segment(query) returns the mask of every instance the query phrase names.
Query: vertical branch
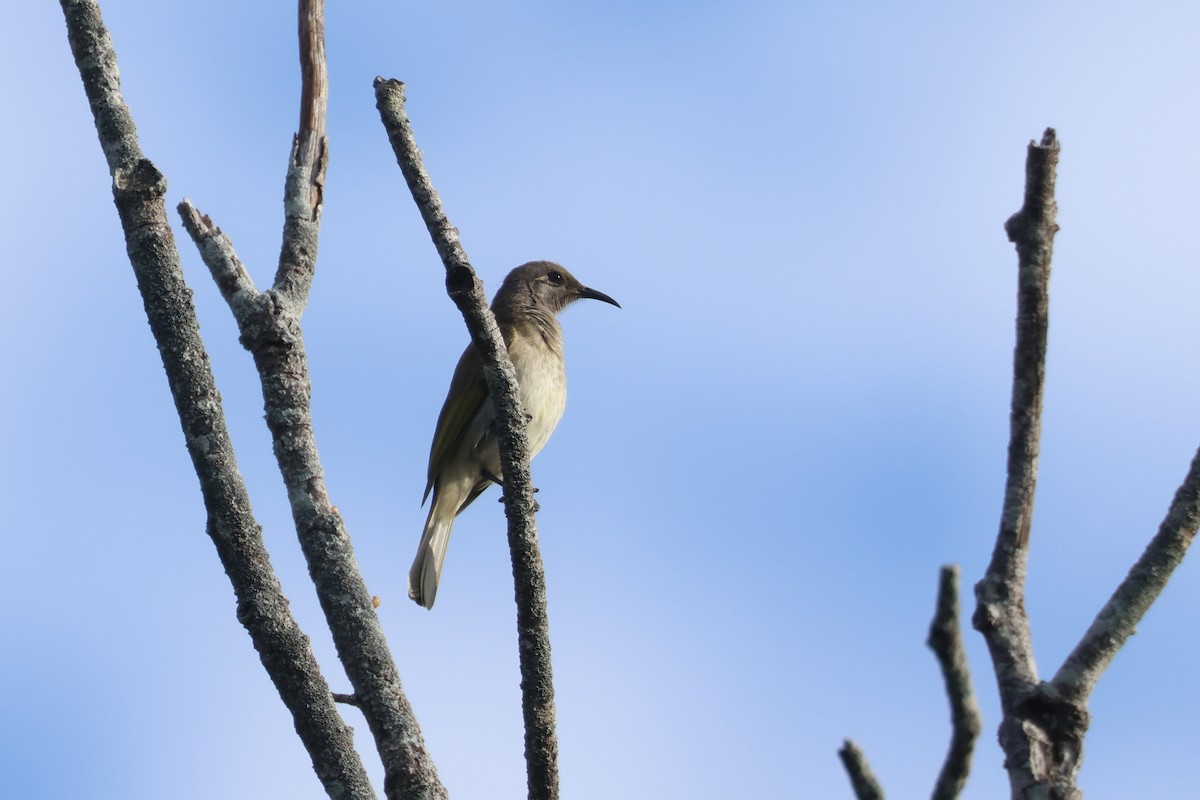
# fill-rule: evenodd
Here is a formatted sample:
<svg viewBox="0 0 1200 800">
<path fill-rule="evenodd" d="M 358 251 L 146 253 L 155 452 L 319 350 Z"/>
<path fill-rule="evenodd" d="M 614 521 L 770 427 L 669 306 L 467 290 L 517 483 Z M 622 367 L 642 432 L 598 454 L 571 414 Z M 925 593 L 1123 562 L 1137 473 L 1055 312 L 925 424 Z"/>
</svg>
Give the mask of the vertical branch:
<svg viewBox="0 0 1200 800">
<path fill-rule="evenodd" d="M 328 77 L 324 46 L 323 0 L 300 0 L 298 7 L 299 50 L 301 69 L 301 100 L 299 114 L 298 135 L 303 138 L 312 133 L 317 137 L 324 137 L 326 129 L 328 86 Z"/>
<path fill-rule="evenodd" d="M 1039 682 L 1033 660 L 1028 621 L 1023 604 L 1023 588 L 1036 470 L 1048 319 L 1048 284 L 1053 238 L 1057 231 L 1054 189 L 1059 147 L 1053 129 L 1047 129 L 1040 144 L 1031 142 L 1027 161 L 1025 203 L 1005 226 L 1019 256 L 1019 287 L 1011 437 L 1004 510 L 991 565 L 975 589 L 978 603 L 973 622 L 985 637 L 995 666 L 1003 713 L 999 734 L 1014 796 L 1039 800 L 1077 800 L 1082 796 L 1075 784 L 1083 753 L 1083 743 L 1090 721 L 1087 700 L 1098 679 L 1167 582 L 1193 540 L 1200 522 L 1200 451 L 1195 457 L 1155 537 L 1050 682 Z"/>
<path fill-rule="evenodd" d="M 326 132 L 328 82 L 324 44 L 323 0 L 298 0 L 298 11 L 301 78 L 300 127 L 294 138 L 285 185 L 285 220 L 281 250 L 274 288 L 284 304 L 299 316 L 306 302 L 315 270 L 320 218 L 323 202 L 323 190 L 328 158 L 328 143 Z"/>
<path fill-rule="evenodd" d="M 186 445 L 198 476 L 207 514 L 207 530 L 236 594 L 238 619 L 247 630 L 263 664 L 287 708 L 320 780 L 331 797 L 368 800 L 374 796 L 350 733 L 340 717 L 305 636 L 293 618 L 271 565 L 236 461 L 210 365 L 165 211 L 166 180 L 141 153 L 131 113 L 121 96 L 115 53 L 95 0 L 62 0 L 69 40 L 95 120 L 97 132 L 113 178 L 114 198 L 125 234 L 128 253 L 184 433 Z"/>
<path fill-rule="evenodd" d="M 1059 148 L 1053 129 L 1047 129 L 1040 144 L 1031 142 L 1028 149 L 1024 206 L 1006 222 L 1006 232 L 1018 251 L 1018 303 L 1007 475 L 1001 522 L 991 562 L 983 580 L 976 586 L 977 608 L 973 622 L 987 642 L 1003 689 L 1036 684 L 1037 673 L 1023 600 L 1024 582 L 1038 461 L 1048 327 L 1048 287 L 1053 238 L 1057 230 L 1054 190 Z"/>
<path fill-rule="evenodd" d="M 1057 210 L 1054 193 L 1060 147 L 1053 129 L 1046 130 L 1040 143 L 1031 142 L 1027 152 L 1025 198 L 1022 208 L 1007 221 L 1006 230 L 1018 253 L 1018 303 L 1010 438 L 1005 495 L 999 532 L 988 571 L 976 587 L 977 607 L 972 621 L 985 638 L 996 674 L 1002 710 L 999 739 L 1014 796 L 1067 800 L 1080 797 L 1074 781 L 1081 762 L 1083 736 L 1089 721 L 1085 704 L 1069 702 L 1052 684 L 1039 682 L 1034 660 L 1029 622 L 1024 606 L 1024 585 L 1038 458 L 1048 325 L 1048 286 Z"/>
<path fill-rule="evenodd" d="M 960 610 L 958 584 L 959 570 L 956 565 L 942 567 L 935 613 L 926 643 L 933 650 L 941 668 L 950 705 L 952 729 L 951 743 L 932 796 L 936 800 L 952 800 L 962 792 L 970 772 L 974 745 L 981 729 L 981 717 L 973 692 L 959 621 Z"/>
<path fill-rule="evenodd" d="M 555 800 L 559 797 L 558 755 L 544 571 L 537 538 L 524 415 L 518 399 L 515 372 L 480 283 L 426 173 L 404 107 L 404 86 L 400 81 L 375 78 L 377 106 L 400 167 L 445 268 L 448 293 L 462 313 L 474 343 L 483 358 L 488 386 L 497 414 L 496 431 L 499 438 L 509 542 L 513 566 L 517 618 L 528 791 L 531 800 Z"/>
</svg>

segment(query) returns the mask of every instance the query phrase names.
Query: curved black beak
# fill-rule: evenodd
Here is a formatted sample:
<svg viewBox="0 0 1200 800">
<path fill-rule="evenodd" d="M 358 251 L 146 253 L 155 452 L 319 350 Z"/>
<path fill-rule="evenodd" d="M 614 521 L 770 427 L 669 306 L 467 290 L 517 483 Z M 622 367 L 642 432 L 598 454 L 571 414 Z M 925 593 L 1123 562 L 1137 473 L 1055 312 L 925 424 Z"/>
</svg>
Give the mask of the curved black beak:
<svg viewBox="0 0 1200 800">
<path fill-rule="evenodd" d="M 610 296 L 599 291 L 587 287 L 583 287 L 577 292 L 580 298 L 592 299 L 602 301 L 613 305 L 621 309 L 620 304 Z"/>
</svg>

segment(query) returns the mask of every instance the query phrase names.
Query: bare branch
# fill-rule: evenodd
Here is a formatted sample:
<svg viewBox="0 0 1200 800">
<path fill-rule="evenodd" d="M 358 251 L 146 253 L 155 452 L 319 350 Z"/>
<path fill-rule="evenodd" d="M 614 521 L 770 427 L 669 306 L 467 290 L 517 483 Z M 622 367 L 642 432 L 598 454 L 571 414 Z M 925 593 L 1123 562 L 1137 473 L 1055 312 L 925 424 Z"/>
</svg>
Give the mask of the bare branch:
<svg viewBox="0 0 1200 800">
<path fill-rule="evenodd" d="M 855 795 L 858 800 L 883 800 L 884 796 L 883 790 L 872 772 L 863 753 L 852 740 L 846 739 L 839 755 L 850 778 Z"/>
<path fill-rule="evenodd" d="M 298 0 L 301 89 L 300 126 L 295 137 L 285 184 L 285 221 L 282 247 L 274 287 L 281 301 L 287 306 L 302 310 L 310 290 L 316 262 L 319 227 L 328 154 L 326 127 L 328 84 L 324 45 L 323 0 Z"/>
<path fill-rule="evenodd" d="M 1057 230 L 1054 191 L 1060 147 L 1052 128 L 1046 130 L 1040 143 L 1031 142 L 1027 153 L 1025 198 L 1021 210 L 1010 218 L 1005 227 L 1018 252 L 1018 304 L 1009 454 L 1004 507 L 992 560 L 983 579 L 976 586 L 977 607 L 972 621 L 985 638 L 994 664 L 1002 710 L 998 736 L 1014 796 L 1034 800 L 1075 800 L 1081 796 L 1075 785 L 1089 718 L 1085 704 L 1063 696 L 1053 684 L 1039 682 L 1024 604 L 1024 583 L 1037 468 L 1048 326 L 1048 286 L 1053 239 Z"/>
<path fill-rule="evenodd" d="M 430 234 L 436 249 L 448 273 L 447 283 L 453 278 L 457 291 L 465 291 L 471 281 L 467 276 L 450 274 L 465 270 L 474 276 L 456 229 L 451 224 L 442 207 L 440 199 L 426 171 L 405 110 L 405 86 L 401 81 L 376 77 L 374 84 L 378 109 L 403 175 Z"/>
<path fill-rule="evenodd" d="M 955 565 L 947 565 L 941 569 L 937 603 L 934 617 L 931 623 L 927 644 L 934 652 L 941 668 L 951 709 L 952 733 L 950 746 L 932 796 L 936 800 L 952 800 L 961 793 L 969 776 L 974 745 L 982 726 L 980 713 L 973 692 L 959 621 L 959 568 Z"/>
<path fill-rule="evenodd" d="M 1086 701 L 1101 674 L 1134 631 L 1136 626 L 1163 589 L 1194 539 L 1200 520 L 1200 451 L 1198 451 L 1157 533 L 1055 676 L 1052 682 L 1058 691 L 1066 697 L 1082 702 Z"/>
<path fill-rule="evenodd" d="M 207 530 L 237 596 L 239 621 L 246 627 L 263 664 L 290 712 L 317 774 L 330 797 L 366 799 L 375 797 L 348 730 L 340 716 L 304 635 L 291 616 L 261 538 L 230 441 L 220 401 L 165 211 L 166 180 L 140 152 L 132 117 L 120 94 L 115 52 L 95 0 L 62 0 L 70 44 L 93 112 L 98 133 L 113 179 L 114 195 L 138 285 L 163 363 L 207 509 Z"/>
<path fill-rule="evenodd" d="M 298 7 L 299 52 L 301 67 L 301 98 L 298 131 L 298 135 L 303 138 L 307 134 L 313 134 L 318 138 L 325 136 L 327 115 L 328 81 L 324 44 L 323 0 L 299 0 Z M 314 197 L 313 206 L 320 206 L 320 197 Z"/>
<path fill-rule="evenodd" d="M 987 573 L 976 587 L 977 607 L 973 624 L 985 636 L 1001 686 L 1001 696 L 1015 701 L 1016 689 L 1026 690 L 1038 681 L 1023 593 L 1039 451 L 1048 325 L 1048 290 L 1053 238 L 1057 230 L 1054 191 L 1059 148 L 1053 129 L 1047 129 L 1040 144 L 1031 142 L 1028 149 L 1024 206 L 1006 222 L 1006 231 L 1018 250 L 1018 304 L 1007 478 L 1000 529 Z"/>
<path fill-rule="evenodd" d="M 203 215 L 185 198 L 176 206 L 184 227 L 200 250 L 201 258 L 208 267 L 219 290 L 228 304 L 243 314 L 248 314 L 259 295 L 247 270 L 236 254 L 231 241 L 211 220 L 207 215 Z"/>
<path fill-rule="evenodd" d="M 310 384 L 300 322 L 315 266 L 326 149 L 324 130 L 326 88 L 322 35 L 323 4 L 318 0 L 300 0 L 300 42 L 302 69 L 302 127 L 294 140 L 286 186 L 284 240 L 274 288 L 257 293 L 224 234 L 187 203 L 179 205 L 183 221 L 230 306 L 241 333 L 241 342 L 253 355 L 263 388 L 266 419 L 287 491 L 298 536 L 339 656 L 354 689 L 354 697 L 371 730 L 385 770 L 386 796 L 408 800 L 447 797 L 406 697 L 367 589 L 355 562 L 350 537 L 327 492 L 312 426 Z"/>
<path fill-rule="evenodd" d="M 496 431 L 499 438 L 506 514 L 514 577 L 529 797 L 534 800 L 556 800 L 559 795 L 555 717 L 544 571 L 537 539 L 525 420 L 517 394 L 516 375 L 482 287 L 427 175 L 404 106 L 404 86 L 400 81 L 377 78 L 374 83 L 378 109 L 403 174 L 447 271 L 447 291 L 462 313 L 474 343 L 483 358 L 488 386 L 496 411 Z"/>
</svg>

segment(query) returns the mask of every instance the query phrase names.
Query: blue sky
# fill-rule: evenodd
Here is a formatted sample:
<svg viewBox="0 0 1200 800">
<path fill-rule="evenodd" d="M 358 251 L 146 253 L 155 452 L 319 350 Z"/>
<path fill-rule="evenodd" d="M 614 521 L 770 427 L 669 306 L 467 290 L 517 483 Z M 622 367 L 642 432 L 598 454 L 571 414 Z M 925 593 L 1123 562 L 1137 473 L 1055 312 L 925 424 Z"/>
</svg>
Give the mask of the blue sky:
<svg viewBox="0 0 1200 800">
<path fill-rule="evenodd" d="M 948 713 L 925 637 L 941 563 L 962 564 L 966 617 L 998 523 L 1006 448 L 1016 260 L 1001 225 L 1020 205 L 1026 143 L 1054 125 L 1063 141 L 1044 436 L 1027 596 L 1040 668 L 1050 676 L 1156 529 L 1197 445 L 1196 272 L 1198 10 L 1186 3 L 837 4 L 712 3 L 354 3 L 328 9 L 331 156 L 317 278 L 305 320 L 318 440 L 328 477 L 440 773 L 455 797 L 522 796 L 524 785 L 513 609 L 502 514 L 491 493 L 459 518 L 436 610 L 427 614 L 405 599 L 405 577 L 425 515 L 419 504 L 433 423 L 466 334 L 379 123 L 370 82 L 378 74 L 408 82 L 409 112 L 435 183 L 477 269 L 492 289 L 512 265 L 553 258 L 623 305 L 580 304 L 564 314 L 571 394 L 565 419 L 535 465 L 554 645 L 564 796 L 575 798 L 851 797 L 835 751 L 845 736 L 859 741 L 892 796 L 927 795 L 948 742 Z M 295 733 L 234 614 L 232 593 L 205 532 L 201 499 L 127 261 L 104 166 L 56 3 L 15 6 L 0 34 L 0 93 L 11 112 L 0 132 L 10 180 L 1 200 L 8 264 L 0 306 L 0 424 L 5 580 L 0 583 L 0 677 L 10 696 L 0 720 L 0 783 L 21 798 L 323 797 Z M 104 6 L 145 152 L 168 177 L 170 205 L 187 196 L 228 233 L 261 288 L 272 278 L 279 247 L 283 171 L 298 112 L 293 6 L 287 3 L 178 5 L 125 0 Z M 1188 561 L 1097 687 L 1080 785 L 1089 797 L 1176 796 L 1193 786 L 1200 688 L 1181 667 L 1200 657 L 1193 624 L 1200 583 Z M 202 263 L 176 229 L 243 472 L 284 586 L 335 687 L 345 689 L 300 557 L 265 427 L 254 368 Z M 994 684 L 982 639 L 968 629 L 967 648 L 985 721 L 966 798 L 1004 795 Z M 350 712 L 371 769 L 377 775 L 364 722 Z"/>
</svg>

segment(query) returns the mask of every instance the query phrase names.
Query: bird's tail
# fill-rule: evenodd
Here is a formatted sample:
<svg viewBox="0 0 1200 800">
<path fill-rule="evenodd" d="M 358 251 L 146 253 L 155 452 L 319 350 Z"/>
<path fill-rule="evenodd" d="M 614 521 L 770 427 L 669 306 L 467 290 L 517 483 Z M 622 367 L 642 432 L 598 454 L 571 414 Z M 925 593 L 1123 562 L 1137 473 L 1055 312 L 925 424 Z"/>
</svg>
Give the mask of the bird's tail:
<svg viewBox="0 0 1200 800">
<path fill-rule="evenodd" d="M 428 609 L 432 610 L 457 508 L 450 508 L 436 492 L 434 498 L 416 556 L 411 567 L 409 575 L 409 598 Z"/>
</svg>

